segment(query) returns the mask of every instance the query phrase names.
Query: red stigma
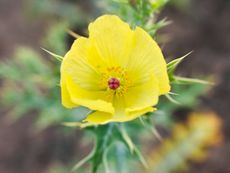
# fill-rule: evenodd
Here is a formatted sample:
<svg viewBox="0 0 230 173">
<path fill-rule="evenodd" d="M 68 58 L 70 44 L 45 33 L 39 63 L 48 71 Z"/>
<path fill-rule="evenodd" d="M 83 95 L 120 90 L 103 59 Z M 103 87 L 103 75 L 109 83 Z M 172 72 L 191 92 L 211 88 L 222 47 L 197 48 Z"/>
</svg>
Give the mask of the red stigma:
<svg viewBox="0 0 230 173">
<path fill-rule="evenodd" d="M 120 86 L 120 81 L 118 79 L 113 77 L 114 78 L 110 78 L 108 81 L 108 85 L 110 89 L 115 90 Z"/>
</svg>

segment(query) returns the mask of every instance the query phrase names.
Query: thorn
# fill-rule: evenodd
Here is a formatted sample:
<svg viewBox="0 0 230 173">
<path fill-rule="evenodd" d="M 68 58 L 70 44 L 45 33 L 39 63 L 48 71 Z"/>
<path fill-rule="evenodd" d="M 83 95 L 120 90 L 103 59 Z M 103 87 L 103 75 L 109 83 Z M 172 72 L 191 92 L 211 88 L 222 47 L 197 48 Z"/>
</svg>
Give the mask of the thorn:
<svg viewBox="0 0 230 173">
<path fill-rule="evenodd" d="M 194 83 L 201 84 L 210 85 L 214 85 L 214 83 L 212 82 L 207 81 L 198 79 L 190 78 L 175 76 L 174 76 L 176 80 L 177 81 L 183 83 Z"/>
<path fill-rule="evenodd" d="M 82 37 L 82 36 L 76 33 L 69 29 L 67 31 L 68 34 L 77 39 L 81 37 Z"/>
<path fill-rule="evenodd" d="M 56 54 L 52 52 L 47 50 L 47 49 L 41 47 L 41 49 L 49 54 L 54 57 L 59 61 L 62 61 L 63 59 L 63 57 Z"/>
<path fill-rule="evenodd" d="M 173 98 L 168 94 L 167 94 L 165 95 L 168 100 L 176 104 L 180 105 L 182 104 Z"/>
</svg>

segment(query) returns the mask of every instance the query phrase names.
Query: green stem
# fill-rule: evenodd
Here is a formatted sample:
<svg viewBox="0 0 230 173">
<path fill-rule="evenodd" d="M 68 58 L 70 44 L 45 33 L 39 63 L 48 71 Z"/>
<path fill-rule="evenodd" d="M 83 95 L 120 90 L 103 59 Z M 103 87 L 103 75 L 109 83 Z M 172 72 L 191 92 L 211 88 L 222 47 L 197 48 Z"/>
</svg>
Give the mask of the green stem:
<svg viewBox="0 0 230 173">
<path fill-rule="evenodd" d="M 93 159 L 93 164 L 92 173 L 96 173 L 100 165 L 103 161 L 103 157 L 105 153 L 106 150 L 109 146 L 112 141 L 111 138 L 114 126 L 115 125 L 111 123 L 106 126 L 98 127 L 97 131 L 96 129 L 97 141 L 97 146 Z"/>
</svg>

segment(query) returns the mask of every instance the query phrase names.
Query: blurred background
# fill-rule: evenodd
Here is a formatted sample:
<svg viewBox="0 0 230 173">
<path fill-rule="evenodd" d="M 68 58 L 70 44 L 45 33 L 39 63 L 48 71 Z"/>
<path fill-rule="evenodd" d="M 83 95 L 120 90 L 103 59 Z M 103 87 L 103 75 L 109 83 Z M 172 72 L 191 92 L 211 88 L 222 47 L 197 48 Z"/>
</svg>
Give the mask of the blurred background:
<svg viewBox="0 0 230 173">
<path fill-rule="evenodd" d="M 90 150 L 92 141 L 79 130 L 62 126 L 61 121 L 78 120 L 80 115 L 88 110 L 66 110 L 61 106 L 58 82 L 59 78 L 59 69 L 60 63 L 43 51 L 42 47 L 63 56 L 74 40 L 67 32 L 68 28 L 81 35 L 87 35 L 87 24 L 101 14 L 111 11 L 108 0 L 0 0 L 0 173 L 65 173 L 70 172 L 71 167 Z M 180 57 L 189 52 L 194 52 L 179 65 L 177 74 L 185 76 L 211 80 L 215 82 L 214 86 L 195 85 L 191 86 L 181 86 L 174 89 L 181 95 L 174 98 L 184 104 L 176 105 L 164 105 L 167 113 L 163 115 L 156 115 L 154 121 L 160 134 L 163 138 L 162 143 L 157 140 L 150 142 L 146 138 L 141 139 L 146 147 L 142 150 L 146 153 L 150 153 L 147 159 L 151 166 L 150 172 L 163 173 L 194 173 L 230 173 L 230 106 L 230 0 L 172 0 L 164 6 L 157 18 L 161 19 L 167 17 L 171 24 L 158 31 L 158 38 L 167 61 Z"/>
</svg>

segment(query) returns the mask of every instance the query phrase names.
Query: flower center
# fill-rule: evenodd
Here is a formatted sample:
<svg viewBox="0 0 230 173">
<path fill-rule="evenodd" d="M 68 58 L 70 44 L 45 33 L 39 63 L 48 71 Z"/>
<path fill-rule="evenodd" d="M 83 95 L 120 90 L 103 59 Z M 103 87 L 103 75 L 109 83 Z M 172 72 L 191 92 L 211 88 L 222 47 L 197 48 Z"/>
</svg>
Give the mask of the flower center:
<svg viewBox="0 0 230 173">
<path fill-rule="evenodd" d="M 117 78 L 113 77 L 108 80 L 108 85 L 110 89 L 115 90 L 118 88 L 119 88 L 120 84 L 120 82 Z"/>
</svg>

